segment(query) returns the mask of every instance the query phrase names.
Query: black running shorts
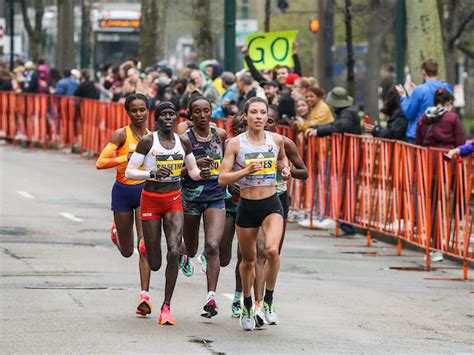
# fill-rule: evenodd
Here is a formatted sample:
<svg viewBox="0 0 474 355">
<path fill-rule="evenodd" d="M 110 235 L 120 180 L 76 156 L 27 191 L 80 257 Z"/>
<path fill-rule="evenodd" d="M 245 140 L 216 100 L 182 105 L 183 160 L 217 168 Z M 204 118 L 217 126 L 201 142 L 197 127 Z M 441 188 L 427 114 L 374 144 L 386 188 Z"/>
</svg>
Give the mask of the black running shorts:
<svg viewBox="0 0 474 355">
<path fill-rule="evenodd" d="M 280 200 L 276 194 L 261 200 L 249 200 L 241 197 L 237 210 L 237 214 L 236 225 L 243 228 L 257 228 L 261 226 L 265 218 L 271 214 L 276 213 L 282 216 L 284 213 L 282 205 Z"/>
</svg>

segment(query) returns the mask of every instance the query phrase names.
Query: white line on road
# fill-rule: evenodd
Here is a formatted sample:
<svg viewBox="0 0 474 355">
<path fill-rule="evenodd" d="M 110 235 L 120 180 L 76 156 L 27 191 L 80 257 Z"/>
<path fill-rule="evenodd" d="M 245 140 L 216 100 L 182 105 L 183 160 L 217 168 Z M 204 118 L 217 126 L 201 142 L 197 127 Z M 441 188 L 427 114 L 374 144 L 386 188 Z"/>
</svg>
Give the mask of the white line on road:
<svg viewBox="0 0 474 355">
<path fill-rule="evenodd" d="M 83 219 L 76 217 L 72 214 L 65 212 L 60 212 L 59 214 L 64 217 L 70 220 L 77 222 L 82 222 L 83 220 Z"/>
<path fill-rule="evenodd" d="M 35 196 L 32 195 L 27 192 L 23 191 L 17 190 L 17 193 L 23 197 L 30 199 L 35 199 Z"/>
</svg>

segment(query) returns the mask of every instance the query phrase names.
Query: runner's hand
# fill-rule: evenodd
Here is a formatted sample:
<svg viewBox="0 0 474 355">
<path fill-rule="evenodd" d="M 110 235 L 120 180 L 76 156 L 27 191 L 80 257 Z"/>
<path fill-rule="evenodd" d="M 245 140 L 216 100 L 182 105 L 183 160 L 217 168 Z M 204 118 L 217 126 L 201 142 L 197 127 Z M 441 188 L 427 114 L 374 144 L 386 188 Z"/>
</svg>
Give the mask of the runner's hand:
<svg viewBox="0 0 474 355">
<path fill-rule="evenodd" d="M 159 167 L 161 168 L 157 169 L 155 175 L 156 179 L 166 178 L 172 174 L 172 172 L 169 168 L 165 167 Z"/>
<path fill-rule="evenodd" d="M 238 183 L 234 183 L 230 185 L 228 185 L 228 186 L 230 193 L 234 195 L 240 195 L 240 187 Z"/>
<path fill-rule="evenodd" d="M 213 162 L 213 159 L 209 158 L 211 157 L 205 156 L 207 157 L 202 157 L 196 160 L 197 166 L 201 169 L 205 168 L 209 168 L 211 163 Z"/>
<path fill-rule="evenodd" d="M 286 181 L 290 179 L 291 177 L 291 169 L 287 166 L 286 166 L 282 168 L 281 172 L 281 176 L 284 181 Z"/>
<path fill-rule="evenodd" d="M 262 169 L 262 164 L 259 162 L 251 162 L 249 166 L 247 168 L 248 173 L 251 174 L 252 174 Z"/>
<path fill-rule="evenodd" d="M 208 180 L 209 179 L 211 175 L 210 172 L 210 168 L 208 167 L 204 167 L 206 168 L 202 168 L 200 172 L 201 179 L 206 180 Z"/>
</svg>

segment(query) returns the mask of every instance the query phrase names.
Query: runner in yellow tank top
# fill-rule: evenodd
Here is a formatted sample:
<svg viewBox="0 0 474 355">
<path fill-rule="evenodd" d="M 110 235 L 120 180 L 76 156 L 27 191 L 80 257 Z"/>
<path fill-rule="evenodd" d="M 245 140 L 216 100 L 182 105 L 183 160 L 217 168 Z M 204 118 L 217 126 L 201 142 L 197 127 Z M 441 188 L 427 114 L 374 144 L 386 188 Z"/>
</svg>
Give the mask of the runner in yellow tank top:
<svg viewBox="0 0 474 355">
<path fill-rule="evenodd" d="M 139 180 L 130 180 L 125 177 L 125 171 L 129 160 L 136 148 L 141 137 L 149 133 L 146 127 L 148 108 L 148 101 L 146 96 L 141 94 L 131 94 L 126 98 L 125 109 L 130 119 L 130 125 L 116 130 L 112 135 L 110 141 L 102 151 L 96 163 L 97 169 L 104 169 L 116 167 L 116 181 L 112 190 L 112 201 L 111 208 L 114 213 L 114 224 L 111 230 L 111 239 L 125 258 L 133 255 L 134 247 L 134 235 L 133 231 L 134 219 L 137 233 L 140 253 L 139 260 L 139 266 L 142 291 L 140 295 L 136 313 L 143 316 L 151 313 L 152 307 L 148 293 L 151 271 L 145 255 L 142 226 L 140 218 L 140 200 L 144 182 Z"/>
</svg>

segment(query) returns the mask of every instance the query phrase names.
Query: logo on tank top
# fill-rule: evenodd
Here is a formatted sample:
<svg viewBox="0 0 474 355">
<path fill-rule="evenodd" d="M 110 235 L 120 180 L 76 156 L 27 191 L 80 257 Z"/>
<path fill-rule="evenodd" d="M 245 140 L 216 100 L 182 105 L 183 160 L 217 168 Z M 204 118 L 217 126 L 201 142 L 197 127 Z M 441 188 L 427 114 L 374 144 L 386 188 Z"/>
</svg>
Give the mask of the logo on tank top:
<svg viewBox="0 0 474 355">
<path fill-rule="evenodd" d="M 131 143 L 130 145 L 129 143 L 129 149 L 131 150 L 135 150 L 136 148 L 136 144 L 135 143 Z"/>
</svg>

